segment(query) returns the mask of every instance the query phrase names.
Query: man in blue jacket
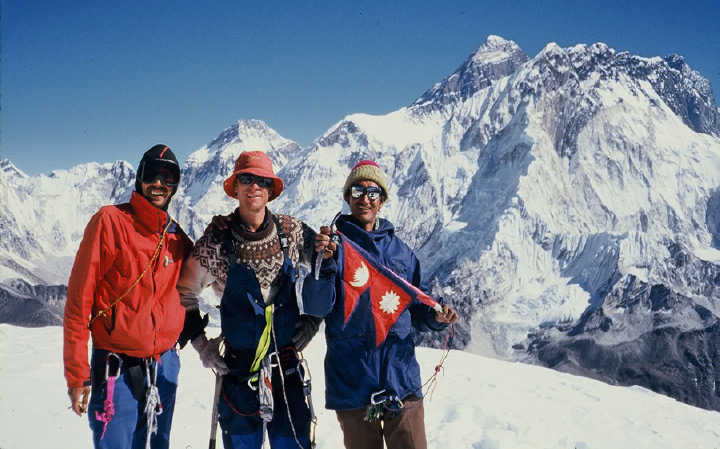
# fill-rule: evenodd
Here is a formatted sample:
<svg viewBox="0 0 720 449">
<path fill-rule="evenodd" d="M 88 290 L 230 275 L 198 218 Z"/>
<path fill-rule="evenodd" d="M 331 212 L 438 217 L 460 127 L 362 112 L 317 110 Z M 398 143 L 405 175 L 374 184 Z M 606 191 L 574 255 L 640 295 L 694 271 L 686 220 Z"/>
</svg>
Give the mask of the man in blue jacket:
<svg viewBox="0 0 720 449">
<path fill-rule="evenodd" d="M 442 311 L 437 311 L 414 297 L 404 303 L 393 293 L 378 300 L 370 288 L 355 296 L 349 291 L 368 280 L 367 270 L 351 268 L 346 264 L 346 253 L 354 250 L 345 243 L 331 243 L 326 251 L 332 251 L 339 267 L 335 282 L 336 300 L 333 309 L 325 319 L 327 347 L 325 362 L 326 392 L 326 408 L 336 411 L 344 437 L 345 447 L 349 449 L 383 449 L 383 440 L 388 448 L 426 448 L 421 376 L 410 327 L 423 331 L 440 331 L 457 320 L 457 313 L 447 305 L 442 304 Z M 424 290 L 419 262 L 415 254 L 396 234 L 392 222 L 376 217 L 388 197 L 386 177 L 378 165 L 371 161 L 360 161 L 352 169 L 344 186 L 343 194 L 352 214 L 339 216 L 335 224 L 342 241 L 349 240 L 377 265 L 388 268 L 412 285 Z M 320 232 L 330 232 L 326 226 Z"/>
</svg>

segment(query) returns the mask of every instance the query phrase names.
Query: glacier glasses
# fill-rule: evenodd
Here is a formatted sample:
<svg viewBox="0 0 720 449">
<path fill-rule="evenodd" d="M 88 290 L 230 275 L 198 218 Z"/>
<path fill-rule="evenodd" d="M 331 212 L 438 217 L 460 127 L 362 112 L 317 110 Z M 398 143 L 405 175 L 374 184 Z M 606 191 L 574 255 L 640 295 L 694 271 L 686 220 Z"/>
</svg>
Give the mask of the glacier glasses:
<svg viewBox="0 0 720 449">
<path fill-rule="evenodd" d="M 138 169 L 137 178 L 141 183 L 151 184 L 159 179 L 163 185 L 170 187 L 178 187 L 180 180 L 180 169 L 174 162 L 165 160 L 150 160 L 142 163 Z"/>
<path fill-rule="evenodd" d="M 254 181 L 260 188 L 267 188 L 273 186 L 273 179 L 266 177 L 262 177 L 249 174 L 241 174 L 237 177 L 241 184 L 247 185 L 251 185 Z"/>
<path fill-rule="evenodd" d="M 367 195 L 368 199 L 371 201 L 375 201 L 381 196 L 382 192 L 382 188 L 374 186 L 365 187 L 358 185 L 353 185 L 350 189 L 350 195 L 355 199 L 360 199 L 363 195 Z"/>
</svg>

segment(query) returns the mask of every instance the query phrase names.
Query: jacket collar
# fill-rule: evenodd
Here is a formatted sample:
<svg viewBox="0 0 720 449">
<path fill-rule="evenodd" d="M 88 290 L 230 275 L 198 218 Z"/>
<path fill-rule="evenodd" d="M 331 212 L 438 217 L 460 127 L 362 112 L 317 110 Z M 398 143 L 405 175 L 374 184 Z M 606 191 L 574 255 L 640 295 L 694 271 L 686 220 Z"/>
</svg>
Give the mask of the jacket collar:
<svg viewBox="0 0 720 449">
<path fill-rule="evenodd" d="M 151 230 L 161 232 L 170 218 L 167 212 L 159 209 L 150 203 L 146 198 L 136 191 L 133 191 L 130 201 L 130 205 L 133 211 L 135 218 L 142 224 Z"/>
<path fill-rule="evenodd" d="M 378 244 L 382 241 L 389 237 L 392 238 L 395 232 L 394 224 L 387 220 L 380 217 L 379 224 L 373 231 L 366 231 L 355 223 L 351 215 L 341 215 L 336 222 L 337 229 L 348 238 L 370 252 L 379 251 Z"/>
</svg>

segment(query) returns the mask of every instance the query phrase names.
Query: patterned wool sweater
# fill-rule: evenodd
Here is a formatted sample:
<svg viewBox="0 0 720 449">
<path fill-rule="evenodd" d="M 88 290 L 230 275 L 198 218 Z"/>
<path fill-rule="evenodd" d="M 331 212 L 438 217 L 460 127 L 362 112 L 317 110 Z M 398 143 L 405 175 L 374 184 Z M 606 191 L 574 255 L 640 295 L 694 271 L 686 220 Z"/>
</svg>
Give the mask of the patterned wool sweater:
<svg viewBox="0 0 720 449">
<path fill-rule="evenodd" d="M 185 263 L 177 286 L 183 306 L 188 310 L 199 309 L 199 296 L 206 287 L 211 286 L 217 297 L 221 297 L 225 288 L 230 260 L 223 244 L 229 233 L 206 232 L 195 244 L 191 256 Z M 249 231 L 241 223 L 237 208 L 231 215 L 230 233 L 235 245 L 237 263 L 247 264 L 255 273 L 264 297 L 267 301 L 273 282 L 282 268 L 284 257 L 275 223 L 268 208 L 263 223 L 256 232 Z M 288 239 L 288 255 L 295 266 L 302 265 L 309 266 L 314 249 L 315 232 L 301 221 L 288 215 L 275 214 L 279 221 Z"/>
</svg>

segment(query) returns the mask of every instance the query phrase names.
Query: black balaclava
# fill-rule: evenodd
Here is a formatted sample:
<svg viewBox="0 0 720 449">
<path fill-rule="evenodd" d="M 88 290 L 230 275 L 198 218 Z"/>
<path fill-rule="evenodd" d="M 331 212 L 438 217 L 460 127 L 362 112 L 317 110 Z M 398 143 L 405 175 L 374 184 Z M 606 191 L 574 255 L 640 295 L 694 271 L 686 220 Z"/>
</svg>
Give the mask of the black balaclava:
<svg viewBox="0 0 720 449">
<path fill-rule="evenodd" d="M 135 190 L 142 195 L 143 194 L 141 182 L 139 179 L 140 173 L 142 173 L 146 162 L 156 160 L 172 164 L 178 167 L 178 173 L 180 173 L 180 168 L 176 157 L 172 151 L 167 145 L 159 144 L 154 146 L 145 152 L 138 166 L 136 177 Z M 162 210 L 167 210 L 171 200 L 177 190 L 177 186 L 172 187 L 171 195 Z"/>
</svg>

